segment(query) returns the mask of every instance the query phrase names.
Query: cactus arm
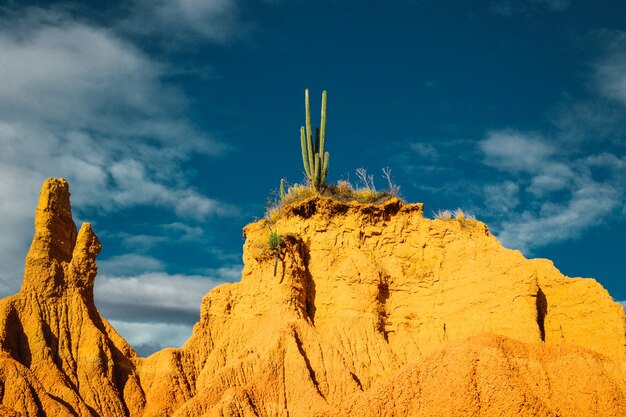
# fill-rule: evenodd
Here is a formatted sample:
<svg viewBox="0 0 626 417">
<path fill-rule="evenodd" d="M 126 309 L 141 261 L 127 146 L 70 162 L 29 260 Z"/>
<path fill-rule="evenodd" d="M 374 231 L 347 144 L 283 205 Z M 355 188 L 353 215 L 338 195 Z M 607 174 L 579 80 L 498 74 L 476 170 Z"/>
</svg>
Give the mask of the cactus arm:
<svg viewBox="0 0 626 417">
<path fill-rule="evenodd" d="M 321 184 L 325 184 L 326 182 L 328 172 L 329 160 L 329 152 L 325 152 L 324 156 L 324 160 L 322 165 L 321 178 Z"/>
<path fill-rule="evenodd" d="M 315 153 L 319 153 L 320 139 L 320 129 L 318 128 L 316 128 L 316 133 L 315 137 L 314 150 Z"/>
<path fill-rule="evenodd" d="M 315 159 L 313 177 L 313 184 L 315 188 L 319 190 L 320 184 L 320 159 L 319 154 L 315 153 Z"/>
<path fill-rule="evenodd" d="M 284 200 L 285 198 L 285 179 L 283 178 L 281 178 L 280 183 L 280 192 L 281 200 Z"/>
<path fill-rule="evenodd" d="M 320 155 L 324 155 L 325 130 L 326 128 L 326 111 L 327 93 L 325 89 L 322 94 L 321 120 L 320 125 L 320 139 L 318 151 Z"/>
<path fill-rule="evenodd" d="M 306 174 L 307 178 L 310 178 L 312 173 L 310 168 L 309 161 L 308 153 L 305 136 L 305 129 L 303 125 L 300 130 L 301 141 L 302 155 L 304 169 Z"/>
<path fill-rule="evenodd" d="M 312 139 L 311 118 L 310 113 L 309 90 L 305 88 L 305 107 L 306 129 L 307 145 L 309 161 L 309 167 L 311 171 L 313 169 L 314 161 L 314 155 Z"/>
</svg>

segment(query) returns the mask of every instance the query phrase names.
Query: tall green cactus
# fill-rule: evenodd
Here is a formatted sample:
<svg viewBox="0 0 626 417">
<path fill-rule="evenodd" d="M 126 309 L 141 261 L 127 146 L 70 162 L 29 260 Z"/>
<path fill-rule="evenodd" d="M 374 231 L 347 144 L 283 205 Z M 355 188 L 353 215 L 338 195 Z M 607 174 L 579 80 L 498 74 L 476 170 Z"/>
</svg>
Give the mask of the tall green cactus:
<svg viewBox="0 0 626 417">
<path fill-rule="evenodd" d="M 323 91 L 322 95 L 321 116 L 320 128 L 316 129 L 315 143 L 313 139 L 311 125 L 310 107 L 309 100 L 309 90 L 305 88 L 305 99 L 306 129 L 304 125 L 300 129 L 302 156 L 304 168 L 309 184 L 319 192 L 325 188 L 328 171 L 329 157 L 329 152 L 324 152 L 326 121 L 326 104 L 327 92 Z"/>
</svg>

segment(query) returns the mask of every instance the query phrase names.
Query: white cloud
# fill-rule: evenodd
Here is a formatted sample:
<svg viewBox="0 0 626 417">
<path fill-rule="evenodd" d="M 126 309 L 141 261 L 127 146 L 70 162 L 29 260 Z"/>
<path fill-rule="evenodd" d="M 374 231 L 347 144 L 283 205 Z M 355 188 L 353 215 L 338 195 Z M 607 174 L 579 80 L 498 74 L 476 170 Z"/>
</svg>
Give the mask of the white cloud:
<svg viewBox="0 0 626 417">
<path fill-rule="evenodd" d="M 626 157 L 618 153 L 624 143 L 623 126 L 626 115 L 626 33 L 603 32 L 596 35 L 602 39 L 601 57 L 595 64 L 591 77 L 594 96 L 581 99 L 570 99 L 561 104 L 552 116 L 556 128 L 549 139 L 542 135 L 509 129 L 489 132 L 479 146 L 484 156 L 483 163 L 500 171 L 499 180 L 491 181 L 483 191 L 489 215 L 496 219 L 495 230 L 505 245 L 528 252 L 536 248 L 579 237 L 587 230 L 598 225 L 608 223 L 617 216 L 622 216 L 626 200 Z M 589 153 L 600 148 L 599 153 Z M 498 206 L 501 212 L 494 211 Z M 554 9 L 561 6 L 553 4 Z"/>
<path fill-rule="evenodd" d="M 569 7 L 571 0 L 497 0 L 491 2 L 491 9 L 494 13 L 509 17 L 515 15 L 527 15 L 533 13 L 546 11 L 551 12 L 561 12 L 565 10 Z"/>
<path fill-rule="evenodd" d="M 117 320 L 109 320 L 114 327 L 134 348 L 139 355 L 145 357 L 160 349 L 168 347 L 179 347 L 187 341 L 191 335 L 193 327 L 191 325 L 164 323 L 153 323 L 137 322 Z"/>
<path fill-rule="evenodd" d="M 509 215 L 519 206 L 520 202 L 519 197 L 520 187 L 515 183 L 511 181 L 507 181 L 497 184 L 490 184 L 485 186 L 483 190 L 486 198 L 485 205 L 491 213 L 500 213 L 504 216 Z"/>
<path fill-rule="evenodd" d="M 183 114 L 186 104 L 184 96 L 165 82 L 168 69 L 110 30 L 80 22 L 59 13 L 33 8 L 28 13 L 0 16 L 0 161 L 0 295 L 6 295 L 17 290 L 20 284 L 24 256 L 33 232 L 33 215 L 40 185 L 46 177 L 65 177 L 70 181 L 73 206 L 83 210 L 115 211 L 139 205 L 162 207 L 181 217 L 201 221 L 210 216 L 237 213 L 234 208 L 202 194 L 190 185 L 184 162 L 195 153 L 214 156 L 226 148 L 198 131 Z"/>
<path fill-rule="evenodd" d="M 542 170 L 547 159 L 555 153 L 555 150 L 550 146 L 540 137 L 511 130 L 504 131 L 493 131 L 488 133 L 486 139 L 480 142 L 479 145 L 485 156 L 485 163 L 501 170 L 510 171 L 517 173 L 522 172 L 536 172 Z"/>
<path fill-rule="evenodd" d="M 232 282 L 239 281 L 242 275 L 243 265 L 229 265 L 221 267 L 207 270 L 207 275 L 214 277 L 220 281 L 225 282 Z"/>
<path fill-rule="evenodd" d="M 488 133 L 486 138 L 478 144 L 484 155 L 484 163 L 508 174 L 510 179 L 486 185 L 483 192 L 486 200 L 487 212 L 498 221 L 496 228 L 498 237 L 506 246 L 528 252 L 536 248 L 578 237 L 585 231 L 604 222 L 622 206 L 625 198 L 624 179 L 626 160 L 610 153 L 604 153 L 577 158 L 568 157 L 564 152 L 560 153 L 542 137 L 509 130 Z M 599 181 L 593 179 L 596 172 L 601 172 Z M 520 204 L 520 198 L 524 198 L 524 204 Z"/>
<path fill-rule="evenodd" d="M 135 0 L 132 9 L 132 16 L 122 24 L 122 29 L 131 33 L 146 35 L 153 35 L 158 34 L 171 41 L 186 41 L 193 40 L 198 38 L 214 42 L 225 42 L 242 35 L 245 30 L 245 26 L 240 17 L 238 1 L 234 0 Z"/>
<path fill-rule="evenodd" d="M 133 253 L 144 253 L 158 246 L 173 246 L 182 243 L 195 243 L 205 245 L 209 244 L 208 239 L 203 228 L 199 226 L 194 226 L 180 222 L 172 222 L 174 223 L 156 224 L 149 224 L 149 233 L 145 233 L 146 224 L 139 224 L 131 231 L 117 231 L 100 233 L 99 235 L 103 237 L 108 237 L 118 240 L 128 250 Z"/>
<path fill-rule="evenodd" d="M 557 203 L 547 200 L 542 202 L 537 210 L 528 209 L 516 214 L 500 224 L 498 237 L 505 246 L 522 250 L 524 252 L 529 252 L 536 248 L 578 237 L 585 231 L 603 222 L 619 204 L 620 196 L 619 191 L 610 185 L 586 181 L 573 191 L 571 199 Z"/>
<path fill-rule="evenodd" d="M 424 158 L 434 159 L 439 155 L 435 146 L 431 144 L 422 143 L 418 142 L 410 143 L 411 150 L 415 152 L 419 155 Z"/>
<path fill-rule="evenodd" d="M 545 139 L 535 135 L 530 135 L 512 130 L 488 132 L 486 139 L 478 143 L 485 156 L 485 164 L 512 174 L 529 174 L 531 183 L 526 190 L 538 197 L 544 196 L 557 191 L 569 188 L 578 177 L 567 164 L 556 159 L 557 151 Z"/>
<path fill-rule="evenodd" d="M 110 276 L 115 275 L 132 275 L 148 271 L 156 271 L 163 270 L 165 266 L 163 262 L 155 258 L 149 256 L 132 253 L 112 257 L 108 259 L 98 261 L 98 268 L 100 275 L 106 275 Z"/>
<path fill-rule="evenodd" d="M 527 0 L 528 2 L 536 4 L 536 5 L 544 7 L 549 10 L 554 11 L 562 11 L 568 8 L 570 4 L 571 0 Z"/>
<path fill-rule="evenodd" d="M 168 274 L 164 272 L 145 272 L 132 275 L 130 271 L 140 271 L 142 266 L 147 270 L 158 267 L 158 263 L 150 265 L 151 259 L 135 256 L 114 260 L 115 267 L 107 270 L 113 272 L 120 266 L 121 273 L 125 271 L 130 275 L 107 275 L 106 271 L 98 275 L 95 286 L 95 302 L 99 311 L 141 355 L 145 356 L 165 347 L 180 347 L 191 335 L 193 326 L 199 319 L 199 312 L 203 296 L 216 286 L 225 282 L 236 281 L 241 278 L 242 265 L 232 265 L 208 271 L 206 275 Z"/>
<path fill-rule="evenodd" d="M 99 275 L 96 281 L 95 290 L 96 305 L 103 316 L 115 320 L 125 320 L 139 322 L 162 322 L 191 325 L 199 319 L 199 312 L 202 298 L 210 289 L 224 281 L 199 275 L 168 274 L 164 272 L 147 272 L 132 276 L 117 276 Z"/>
<path fill-rule="evenodd" d="M 626 33 L 609 34 L 607 54 L 596 64 L 594 78 L 595 84 L 599 92 L 606 97 L 616 100 L 626 106 Z"/>
</svg>

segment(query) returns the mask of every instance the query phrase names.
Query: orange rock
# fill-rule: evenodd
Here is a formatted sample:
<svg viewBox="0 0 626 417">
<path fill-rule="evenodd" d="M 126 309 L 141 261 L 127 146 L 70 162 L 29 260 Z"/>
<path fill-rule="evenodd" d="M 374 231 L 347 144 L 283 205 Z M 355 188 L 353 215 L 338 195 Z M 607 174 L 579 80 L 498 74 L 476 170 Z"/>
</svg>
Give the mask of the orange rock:
<svg viewBox="0 0 626 417">
<path fill-rule="evenodd" d="M 203 299 L 200 318 L 191 337 L 181 349 L 166 349 L 142 360 L 97 312 L 92 301 L 99 241 L 87 223 L 77 233 L 72 219 L 67 182 L 52 179 L 45 182 L 37 211 L 35 236 L 27 258 L 23 288 L 19 294 L 0 301 L 0 410 L 17 415 L 142 416 L 311 416 L 315 415 L 462 416 L 529 415 L 550 416 L 624 416 L 626 380 L 624 311 L 594 279 L 566 278 L 547 260 L 526 260 L 519 252 L 503 248 L 482 223 L 472 220 L 429 220 L 422 217 L 422 204 L 405 204 L 395 199 L 380 205 L 335 202 L 318 196 L 285 207 L 274 225 L 264 220 L 246 226 L 242 281 L 213 288 Z M 267 247 L 270 228 L 283 236 L 278 269 L 274 276 L 274 253 Z"/>
<path fill-rule="evenodd" d="M 85 223 L 77 234 L 71 214 L 68 185 L 65 180 L 48 179 L 43 185 L 35 218 L 35 235 L 27 257 L 23 285 L 18 294 L 0 301 L 0 346 L 3 358 L 0 364 L 2 386 L 2 405 L 26 416 L 52 415 L 109 416 L 139 415 L 143 407 L 144 398 L 135 369 L 140 361 L 132 349 L 98 313 L 93 302 L 93 285 L 97 269 L 95 259 L 101 247 L 89 224 Z"/>
<path fill-rule="evenodd" d="M 623 388 L 623 374 L 614 362 L 603 356 L 575 346 L 532 344 L 522 343 L 502 336 L 480 335 L 467 340 L 447 342 L 435 351 L 416 362 L 405 366 L 391 378 L 365 392 L 348 399 L 338 407 L 317 415 L 322 416 L 460 416 L 580 417 L 587 416 L 619 417 L 626 415 L 626 401 Z"/>
</svg>

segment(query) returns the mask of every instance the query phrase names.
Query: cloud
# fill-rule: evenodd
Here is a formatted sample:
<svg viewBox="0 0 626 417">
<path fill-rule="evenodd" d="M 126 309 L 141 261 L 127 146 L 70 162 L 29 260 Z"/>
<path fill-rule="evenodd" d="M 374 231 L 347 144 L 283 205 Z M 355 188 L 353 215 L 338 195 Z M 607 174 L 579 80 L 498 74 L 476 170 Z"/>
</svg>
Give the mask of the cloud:
<svg viewBox="0 0 626 417">
<path fill-rule="evenodd" d="M 101 275 L 131 275 L 146 271 L 158 271 L 163 270 L 165 266 L 163 262 L 155 258 L 149 256 L 131 253 L 112 257 L 105 260 L 98 261 L 98 270 Z"/>
<path fill-rule="evenodd" d="M 78 209 L 77 214 L 90 210 L 106 213 L 143 205 L 162 208 L 183 219 L 204 221 L 212 216 L 232 215 L 237 209 L 201 193 L 190 184 L 194 177 L 184 167 L 193 155 L 213 156 L 222 154 L 226 148 L 201 132 L 183 115 L 187 105 L 183 92 L 167 84 L 168 69 L 111 30 L 82 22 L 62 13 L 40 9 L 29 9 L 22 13 L 0 15 L 0 149 L 0 202 L 0 293 L 4 295 L 16 291 L 19 285 L 24 256 L 33 232 L 32 219 L 39 188 L 46 177 L 65 177 L 70 181 L 74 207 Z"/>
<path fill-rule="evenodd" d="M 102 234 L 103 236 L 115 238 L 127 249 L 131 250 L 136 253 L 143 253 L 149 251 L 155 247 L 165 245 L 170 246 L 191 242 L 202 244 L 207 244 L 207 238 L 202 227 L 198 226 L 194 226 L 180 222 L 172 222 L 174 223 L 156 224 L 139 224 L 134 227 L 132 232 L 126 231 L 120 231 L 105 233 Z M 152 233 L 146 233 L 142 231 L 148 227 Z"/>
<path fill-rule="evenodd" d="M 485 185 L 484 192 L 488 213 L 497 220 L 496 227 L 498 237 L 506 246 L 528 252 L 536 248 L 578 237 L 585 231 L 607 221 L 622 205 L 625 199 L 624 180 L 626 164 L 624 159 L 608 152 L 573 159 L 564 153 L 557 153 L 555 148 L 549 144 L 548 140 L 539 136 L 511 130 L 488 132 L 486 138 L 478 144 L 484 155 L 484 163 L 507 174 L 508 179 L 503 182 Z M 525 204 L 519 204 L 522 197 Z"/>
<path fill-rule="evenodd" d="M 98 310 L 129 342 L 140 354 L 145 356 L 165 347 L 180 347 L 191 335 L 193 326 L 199 319 L 199 314 L 202 298 L 214 287 L 227 281 L 240 278 L 241 266 L 224 267 L 210 276 L 198 275 L 168 274 L 164 272 L 147 272 L 132 276 L 111 276 L 99 273 L 95 286 L 95 300 Z M 141 262 L 133 269 L 138 270 L 142 265 L 149 269 L 158 265 L 150 265 L 149 259 L 147 264 Z M 128 260 L 121 262 L 117 259 L 117 266 L 123 266 Z M 132 261 L 141 261 L 141 257 L 134 257 Z M 109 268 L 111 272 L 117 268 Z M 132 267 L 126 271 L 133 271 Z M 238 270 L 238 276 L 234 277 Z"/>
<path fill-rule="evenodd" d="M 544 139 L 536 135 L 531 135 L 511 130 L 489 132 L 486 139 L 480 142 L 479 146 L 485 157 L 485 164 L 513 174 L 530 174 L 531 183 L 527 190 L 538 196 L 543 196 L 569 187 L 572 181 L 576 180 L 576 175 L 567 164 L 556 159 L 557 150 Z"/>
<path fill-rule="evenodd" d="M 485 206 L 488 207 L 491 212 L 500 213 L 504 216 L 508 216 L 520 205 L 520 201 L 519 197 L 520 189 L 519 185 L 511 181 L 507 181 L 500 183 L 487 185 L 484 187 L 485 201 Z"/>
<path fill-rule="evenodd" d="M 556 152 L 555 150 L 544 142 L 541 138 L 512 130 L 488 132 L 486 139 L 480 142 L 479 146 L 485 156 L 485 163 L 498 169 L 515 172 L 535 172 L 543 169 L 547 159 Z"/>
<path fill-rule="evenodd" d="M 550 115 L 554 125 L 549 134 L 506 129 L 488 132 L 478 146 L 483 155 L 483 164 L 498 171 L 485 184 L 482 191 L 486 209 L 482 212 L 493 220 L 492 226 L 501 241 L 507 246 L 531 253 L 537 248 L 579 237 L 589 229 L 610 222 L 617 217 L 623 216 L 626 203 L 626 159 L 621 151 L 626 138 L 622 132 L 626 115 L 626 33 L 605 31 L 593 34 L 599 47 L 599 56 L 590 68 L 589 95 L 579 98 L 566 98 Z"/>
<path fill-rule="evenodd" d="M 246 25 L 241 21 L 238 1 L 232 0 L 135 0 L 131 7 L 131 16 L 120 25 L 123 31 L 139 35 L 157 35 L 169 41 L 185 42 L 200 39 L 207 40 L 213 42 L 223 43 L 242 36 L 246 29 Z"/>
<path fill-rule="evenodd" d="M 411 150 L 417 153 L 420 157 L 425 158 L 433 159 L 439 156 L 436 148 L 434 145 L 425 143 L 415 142 L 410 144 Z"/>
<path fill-rule="evenodd" d="M 100 275 L 97 280 L 95 290 L 97 307 L 105 317 L 117 320 L 126 320 L 148 322 L 168 322 L 192 324 L 199 319 L 199 311 L 202 298 L 210 289 L 221 282 L 204 276 L 192 275 L 170 274 L 162 272 L 147 272 L 134 276 L 116 276 Z"/>
<path fill-rule="evenodd" d="M 529 3 L 534 4 L 540 7 L 543 7 L 551 11 L 562 11 L 568 8 L 572 0 L 527 0 Z"/>
<path fill-rule="evenodd" d="M 561 12 L 565 10 L 569 7 L 571 0 L 499 0 L 491 2 L 491 10 L 497 14 L 508 17 L 515 15 L 528 15 L 541 12 Z"/>
<path fill-rule="evenodd" d="M 604 34 L 603 38 L 607 44 L 607 52 L 595 65 L 594 83 L 599 92 L 606 97 L 617 101 L 623 105 L 626 105 L 626 33 L 614 33 Z"/>
<path fill-rule="evenodd" d="M 525 210 L 512 216 L 500 224 L 498 237 L 505 246 L 522 250 L 524 252 L 531 252 L 536 248 L 578 237 L 585 231 L 604 222 L 619 204 L 620 195 L 618 190 L 609 185 L 587 181 L 573 191 L 571 199 L 556 203 L 545 201 L 540 204 L 538 210 Z"/>
<path fill-rule="evenodd" d="M 145 357 L 161 349 L 168 347 L 179 347 L 187 341 L 192 333 L 192 327 L 186 325 L 167 323 L 150 323 L 114 320 L 109 321 L 114 327 L 133 347 L 140 356 Z"/>
<path fill-rule="evenodd" d="M 236 264 L 238 265 L 229 265 L 217 268 L 207 270 L 207 275 L 215 277 L 220 281 L 225 282 L 232 282 L 239 281 L 242 275 L 243 265 Z"/>
<path fill-rule="evenodd" d="M 551 119 L 558 131 L 558 138 L 561 143 L 569 149 L 576 147 L 581 148 L 585 146 L 601 144 L 605 146 L 617 145 L 622 147 L 626 142 L 626 138 L 623 127 L 626 122 L 626 33 L 611 31 L 598 31 L 591 34 L 591 42 L 598 55 L 589 67 L 592 71 L 587 82 L 588 96 L 581 98 L 566 97 L 562 102 L 551 114 Z"/>
</svg>

